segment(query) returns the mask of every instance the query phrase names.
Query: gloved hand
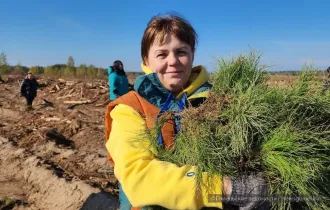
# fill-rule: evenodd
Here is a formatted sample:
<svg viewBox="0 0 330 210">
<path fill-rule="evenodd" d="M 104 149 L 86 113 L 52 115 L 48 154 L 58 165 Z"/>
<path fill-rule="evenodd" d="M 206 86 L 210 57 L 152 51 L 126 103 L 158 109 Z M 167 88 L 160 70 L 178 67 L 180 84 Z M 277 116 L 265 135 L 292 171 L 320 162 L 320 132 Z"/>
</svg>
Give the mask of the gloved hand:
<svg viewBox="0 0 330 210">
<path fill-rule="evenodd" d="M 266 181 L 259 176 L 255 175 L 251 175 L 249 176 L 245 176 L 235 179 L 230 178 L 231 187 L 231 191 L 227 199 L 226 203 L 232 205 L 239 206 L 239 210 L 250 210 L 254 209 L 263 210 L 270 210 L 270 203 L 267 199 L 268 192 L 267 185 Z"/>
</svg>

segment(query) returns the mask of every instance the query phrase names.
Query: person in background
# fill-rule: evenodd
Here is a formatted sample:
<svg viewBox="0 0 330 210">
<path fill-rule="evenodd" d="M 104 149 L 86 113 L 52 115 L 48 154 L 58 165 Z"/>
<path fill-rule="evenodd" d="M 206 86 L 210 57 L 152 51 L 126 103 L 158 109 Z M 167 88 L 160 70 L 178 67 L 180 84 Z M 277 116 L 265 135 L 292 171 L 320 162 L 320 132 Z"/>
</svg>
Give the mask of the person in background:
<svg viewBox="0 0 330 210">
<path fill-rule="evenodd" d="M 326 71 L 327 71 L 328 76 L 327 74 L 327 76 L 330 80 L 330 66 L 329 66 Z"/>
<path fill-rule="evenodd" d="M 324 82 L 323 86 L 322 93 L 324 93 L 328 90 L 330 89 L 330 66 L 326 69 L 327 75 L 327 77 Z"/>
<path fill-rule="evenodd" d="M 23 81 L 21 85 L 20 91 L 20 95 L 26 98 L 27 107 L 28 111 L 30 109 L 32 109 L 32 105 L 33 101 L 37 95 L 37 90 L 39 86 L 38 82 L 36 80 L 33 76 L 31 71 L 29 71 L 26 77 Z"/>
<path fill-rule="evenodd" d="M 2 78 L 0 74 L 0 83 L 5 83 L 5 82 Z"/>
<path fill-rule="evenodd" d="M 140 209 L 151 205 L 171 209 L 192 209 L 215 208 L 222 209 L 226 206 L 235 207 L 240 210 L 260 209 L 268 209 L 267 202 L 261 201 L 267 194 L 267 183 L 263 178 L 256 175 L 241 178 L 212 176 L 207 173 L 203 173 L 203 182 L 201 186 L 201 191 L 196 190 L 196 173 L 198 169 L 194 166 L 178 166 L 173 163 L 159 160 L 154 152 L 149 147 L 150 141 L 154 141 L 168 150 L 174 145 L 175 136 L 180 129 L 180 117 L 174 114 L 165 124 L 155 139 L 147 138 L 135 144 L 133 140 L 141 138 L 141 133 L 154 126 L 158 118 L 168 111 L 181 112 L 188 103 L 196 107 L 203 103 L 208 96 L 212 85 L 208 82 L 209 76 L 204 66 L 193 66 L 197 36 L 196 32 L 188 21 L 178 15 L 166 15 L 165 17 L 157 16 L 151 19 L 144 32 L 141 45 L 142 70 L 146 73 L 135 80 L 134 90 L 109 103 L 105 113 L 105 135 L 109 161 L 114 166 L 114 173 L 120 184 L 119 201 L 121 210 Z M 208 193 L 206 186 L 213 186 L 209 192 L 218 198 L 215 202 Z M 245 200 L 237 200 L 239 196 L 252 198 Z"/>
<path fill-rule="evenodd" d="M 117 61 L 114 61 L 113 65 L 108 67 L 108 72 L 110 99 L 112 101 L 121 96 L 125 94 L 129 91 L 129 86 L 127 76 L 124 70 L 123 63 L 119 60 L 115 60 Z"/>
</svg>

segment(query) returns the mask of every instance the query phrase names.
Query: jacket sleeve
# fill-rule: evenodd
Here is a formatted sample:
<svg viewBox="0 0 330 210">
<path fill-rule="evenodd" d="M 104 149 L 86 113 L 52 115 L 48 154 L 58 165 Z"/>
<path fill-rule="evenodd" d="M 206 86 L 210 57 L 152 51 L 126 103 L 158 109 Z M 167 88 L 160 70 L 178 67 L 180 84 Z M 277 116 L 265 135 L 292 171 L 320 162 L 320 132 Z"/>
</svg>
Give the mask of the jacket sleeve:
<svg viewBox="0 0 330 210">
<path fill-rule="evenodd" d="M 202 174 L 204 182 L 201 186 L 201 191 L 196 190 L 196 167 L 190 167 L 186 166 L 180 167 L 172 163 L 158 160 L 154 155 L 150 149 L 148 139 L 142 140 L 140 136 L 141 132 L 145 131 L 145 122 L 141 116 L 135 110 L 128 106 L 120 104 L 115 107 L 110 114 L 113 121 L 110 135 L 106 145 L 107 149 L 115 163 L 114 173 L 118 180 L 121 184 L 125 193 L 133 206 L 138 207 L 149 205 L 156 205 L 171 209 L 200 209 L 203 207 L 215 207 L 222 208 L 222 204 L 221 200 L 214 202 L 208 201 L 208 197 L 211 193 L 221 198 L 222 190 L 222 181 L 221 177 L 209 177 L 207 173 Z M 206 187 L 206 183 L 213 187 Z M 140 139 L 136 142 L 135 139 Z"/>
<path fill-rule="evenodd" d="M 112 71 L 112 66 L 109 66 L 108 69 L 108 74 L 109 76 Z"/>
<path fill-rule="evenodd" d="M 35 86 L 36 84 L 36 88 L 37 90 L 40 86 L 40 85 L 34 77 Z"/>
<path fill-rule="evenodd" d="M 20 90 L 20 94 L 21 96 L 25 96 L 26 95 L 25 88 L 25 80 L 23 80 L 21 84 Z"/>
<path fill-rule="evenodd" d="M 114 95 L 116 95 L 118 94 L 117 82 L 118 78 L 116 74 L 116 72 L 115 74 L 114 72 L 110 74 L 109 79 L 109 84 L 110 90 L 108 90 L 114 93 Z"/>
</svg>

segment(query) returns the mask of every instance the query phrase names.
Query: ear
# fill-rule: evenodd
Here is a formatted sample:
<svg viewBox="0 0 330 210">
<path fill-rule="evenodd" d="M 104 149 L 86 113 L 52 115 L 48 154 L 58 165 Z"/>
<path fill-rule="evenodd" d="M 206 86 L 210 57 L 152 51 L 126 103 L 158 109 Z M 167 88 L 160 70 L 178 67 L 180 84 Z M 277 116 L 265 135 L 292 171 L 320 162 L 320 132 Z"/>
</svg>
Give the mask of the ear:
<svg viewBox="0 0 330 210">
<path fill-rule="evenodd" d="M 143 60 L 144 65 L 148 67 L 149 67 L 149 65 L 148 58 L 146 56 Z"/>
</svg>

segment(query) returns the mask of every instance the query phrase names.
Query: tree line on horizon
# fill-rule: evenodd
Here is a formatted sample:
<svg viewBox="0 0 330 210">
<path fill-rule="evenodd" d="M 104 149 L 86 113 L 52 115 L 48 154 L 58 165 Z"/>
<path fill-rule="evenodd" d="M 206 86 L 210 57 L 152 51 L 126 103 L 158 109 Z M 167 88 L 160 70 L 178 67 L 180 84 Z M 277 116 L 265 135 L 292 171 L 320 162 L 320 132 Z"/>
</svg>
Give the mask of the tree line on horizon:
<svg viewBox="0 0 330 210">
<path fill-rule="evenodd" d="M 70 77 L 87 78 L 104 78 L 107 74 L 107 69 L 98 67 L 91 65 L 82 64 L 76 67 L 73 57 L 71 56 L 68 57 L 67 63 L 63 64 L 57 64 L 46 66 L 37 66 L 39 65 L 29 67 L 19 64 L 13 66 L 8 64 L 6 55 L 3 51 L 0 55 L 0 75 L 25 75 L 29 71 L 36 75 L 43 75 L 56 78 L 61 77 L 72 78 Z"/>
<path fill-rule="evenodd" d="M 76 77 L 77 78 L 101 79 L 105 79 L 108 73 L 106 68 L 97 67 L 91 64 L 89 65 L 83 64 L 78 65 L 80 66 L 75 66 L 74 58 L 71 56 L 69 56 L 67 62 L 64 64 L 57 64 L 46 66 L 37 66 L 39 65 L 29 67 L 22 65 L 19 63 L 15 65 L 9 65 L 7 62 L 7 57 L 5 53 L 1 51 L 0 56 L 0 75 L 26 75 L 29 70 L 36 75 L 45 75 L 46 77 L 59 78 L 59 77 L 70 78 Z M 298 75 L 300 71 L 292 70 L 288 70 L 286 71 L 276 71 L 268 72 L 272 75 L 283 75 L 294 76 Z M 125 73 L 130 74 L 133 76 L 137 76 L 143 72 L 127 72 Z M 320 74 L 324 74 L 324 71 L 320 70 Z"/>
</svg>

